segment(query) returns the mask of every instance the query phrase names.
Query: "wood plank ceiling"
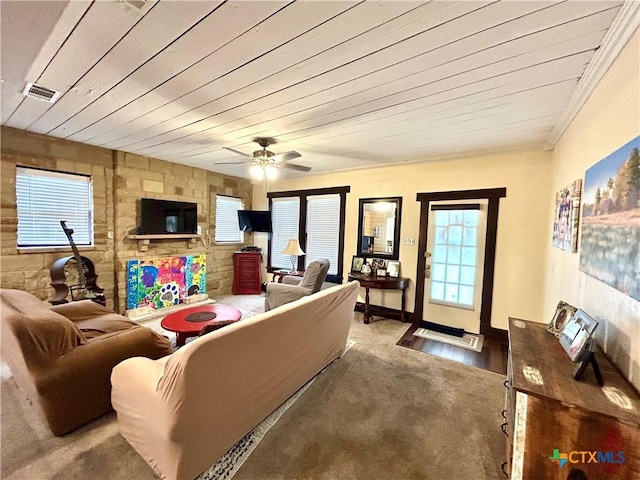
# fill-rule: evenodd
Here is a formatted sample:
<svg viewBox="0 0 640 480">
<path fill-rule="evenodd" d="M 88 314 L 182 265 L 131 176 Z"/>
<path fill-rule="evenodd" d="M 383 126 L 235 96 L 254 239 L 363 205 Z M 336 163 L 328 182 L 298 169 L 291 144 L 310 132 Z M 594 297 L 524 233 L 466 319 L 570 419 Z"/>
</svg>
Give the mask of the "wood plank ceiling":
<svg viewBox="0 0 640 480">
<path fill-rule="evenodd" d="M 247 160 L 221 147 L 229 147 L 249 153 L 259 148 L 252 140 L 256 137 L 274 137 L 278 143 L 269 149 L 277 153 L 295 149 L 303 154 L 294 163 L 313 168 L 309 174 L 514 149 L 551 147 L 562 128 L 585 73 L 612 26 L 636 7 L 621 1 L 278 1 L 76 1 L 64 2 L 2 1 L 2 125 L 158 158 L 248 178 Z M 63 93 L 54 104 L 21 95 L 28 81 Z M 305 175 L 299 171 L 281 170 L 284 175 Z M 217 162 L 238 162 L 219 166 Z"/>
</svg>

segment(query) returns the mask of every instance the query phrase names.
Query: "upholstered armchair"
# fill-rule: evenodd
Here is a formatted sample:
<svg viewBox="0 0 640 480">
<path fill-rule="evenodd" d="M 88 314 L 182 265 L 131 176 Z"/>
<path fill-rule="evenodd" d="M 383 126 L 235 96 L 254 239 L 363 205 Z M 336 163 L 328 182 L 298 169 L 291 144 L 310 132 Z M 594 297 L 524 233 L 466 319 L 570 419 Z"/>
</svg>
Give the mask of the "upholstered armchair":
<svg viewBox="0 0 640 480">
<path fill-rule="evenodd" d="M 2 358 L 9 365 L 16 383 L 33 402 L 41 407 L 50 429 L 54 435 L 60 436 L 110 411 L 111 407 L 111 391 L 110 376 L 113 367 L 124 359 L 139 356 L 157 359 L 173 352 L 167 339 L 148 328 L 139 325 L 116 313 L 89 300 L 78 301 L 54 306 L 50 306 L 29 293 L 17 290 L 0 289 L 0 309 L 2 336 Z"/>
<path fill-rule="evenodd" d="M 266 288 L 265 311 L 268 311 L 279 306 L 292 302 L 306 296 L 320 291 L 327 275 L 330 264 L 329 260 L 325 258 L 321 258 L 312 262 L 308 265 L 302 278 L 293 276 L 284 276 L 281 283 L 269 283 Z"/>
</svg>

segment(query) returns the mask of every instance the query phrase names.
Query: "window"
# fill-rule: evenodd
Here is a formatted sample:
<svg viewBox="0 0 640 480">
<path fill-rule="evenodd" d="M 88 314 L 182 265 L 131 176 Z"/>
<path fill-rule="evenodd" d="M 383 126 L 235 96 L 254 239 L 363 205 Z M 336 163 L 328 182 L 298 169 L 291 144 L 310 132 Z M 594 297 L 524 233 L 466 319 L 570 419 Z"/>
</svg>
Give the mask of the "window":
<svg viewBox="0 0 640 480">
<path fill-rule="evenodd" d="M 93 207 L 91 178 L 85 175 L 64 173 L 17 166 L 16 175 L 16 192 L 18 223 L 18 247 L 69 247 L 69 241 L 59 221 L 66 221 L 66 226 L 74 230 L 73 237 L 74 243 L 80 246 L 93 246 Z"/>
<path fill-rule="evenodd" d="M 291 269 L 291 261 L 289 255 L 285 255 L 280 253 L 286 246 L 289 240 L 298 238 L 299 228 L 300 197 L 291 197 L 289 198 L 277 198 L 273 199 L 271 207 L 272 213 L 272 223 L 271 250 L 270 262 L 272 266 Z"/>
<path fill-rule="evenodd" d="M 464 210 L 442 210 L 434 211 L 435 217 L 435 233 L 430 300 L 435 303 L 443 303 L 465 307 L 474 307 L 474 290 L 476 277 L 477 257 L 477 235 L 479 220 L 479 209 L 466 209 Z"/>
<path fill-rule="evenodd" d="M 340 225 L 340 194 L 326 195 L 310 196 L 307 200 L 307 233 L 305 265 L 318 258 L 327 258 L 330 262 L 329 274 L 338 275 L 338 268 Z"/>
<path fill-rule="evenodd" d="M 346 196 L 351 187 L 333 188 L 271 193 L 267 194 L 272 212 L 273 230 L 269 243 L 269 270 L 284 268 L 291 269 L 290 257 L 280 253 L 285 247 L 290 239 L 298 239 L 306 255 L 299 257 L 298 269 L 319 258 L 328 258 L 330 265 L 327 281 L 341 283 L 343 273 L 344 227 Z"/>
<path fill-rule="evenodd" d="M 245 209 L 242 200 L 238 198 L 216 195 L 215 243 L 243 243 L 244 239 L 244 234 L 240 231 L 237 211 Z"/>
</svg>

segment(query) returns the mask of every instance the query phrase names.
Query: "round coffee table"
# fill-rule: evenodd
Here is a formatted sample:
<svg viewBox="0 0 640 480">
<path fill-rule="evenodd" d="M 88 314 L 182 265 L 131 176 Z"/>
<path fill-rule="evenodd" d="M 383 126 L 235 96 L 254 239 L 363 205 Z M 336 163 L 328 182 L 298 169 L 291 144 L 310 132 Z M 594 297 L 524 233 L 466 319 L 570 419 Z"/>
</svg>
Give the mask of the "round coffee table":
<svg viewBox="0 0 640 480">
<path fill-rule="evenodd" d="M 187 338 L 199 335 L 202 330 L 205 326 L 216 327 L 221 327 L 239 321 L 243 315 L 239 309 L 224 305 L 214 304 L 186 308 L 172 313 L 164 317 L 161 322 L 162 328 L 176 333 L 176 347 L 184 346 Z"/>
</svg>

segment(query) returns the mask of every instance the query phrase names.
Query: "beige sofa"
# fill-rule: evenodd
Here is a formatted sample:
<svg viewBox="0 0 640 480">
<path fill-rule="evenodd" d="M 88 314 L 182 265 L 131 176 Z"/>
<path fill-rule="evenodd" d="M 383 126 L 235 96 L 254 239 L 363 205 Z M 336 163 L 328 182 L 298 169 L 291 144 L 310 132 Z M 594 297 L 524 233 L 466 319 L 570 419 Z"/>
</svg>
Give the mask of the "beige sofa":
<svg viewBox="0 0 640 480">
<path fill-rule="evenodd" d="M 359 283 L 352 282 L 328 289 L 251 318 L 246 319 L 196 339 L 169 356 L 155 361 L 144 358 L 128 359 L 115 367 L 112 374 L 112 403 L 117 413 L 120 433 L 163 479 L 192 479 L 218 460 L 224 453 L 327 365 L 343 353 L 352 321 Z"/>
</svg>

